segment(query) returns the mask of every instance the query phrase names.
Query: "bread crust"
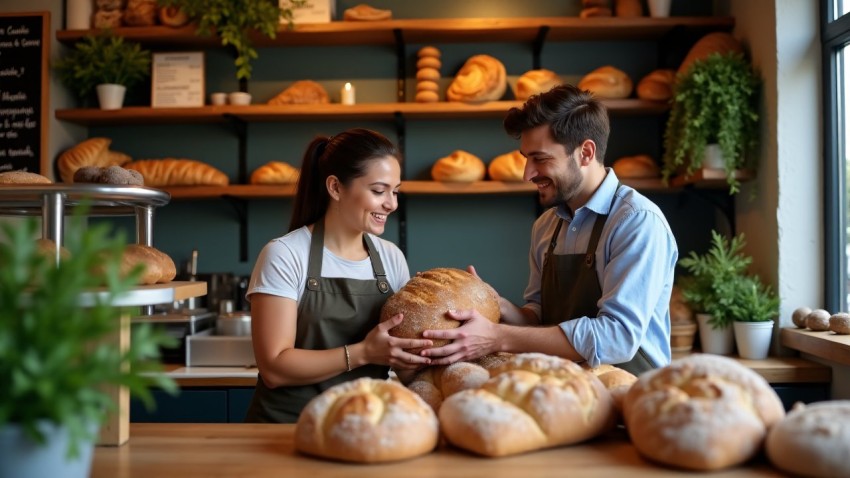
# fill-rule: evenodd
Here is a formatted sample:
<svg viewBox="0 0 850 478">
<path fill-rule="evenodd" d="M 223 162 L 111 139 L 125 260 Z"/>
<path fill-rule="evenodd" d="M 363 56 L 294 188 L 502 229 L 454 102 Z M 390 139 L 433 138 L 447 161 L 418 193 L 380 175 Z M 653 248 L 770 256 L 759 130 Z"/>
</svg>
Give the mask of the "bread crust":
<svg viewBox="0 0 850 478">
<path fill-rule="evenodd" d="M 267 102 L 270 105 L 298 104 L 325 104 L 329 103 L 329 97 L 327 92 L 321 84 L 311 80 L 298 80 Z"/>
<path fill-rule="evenodd" d="M 637 86 L 637 97 L 653 101 L 666 101 L 673 97 L 673 86 L 675 79 L 675 72 L 670 69 L 656 69 L 651 72 L 641 79 Z"/>
<path fill-rule="evenodd" d="M 489 55 L 476 55 L 469 58 L 461 68 L 448 88 L 446 95 L 448 101 L 467 102 L 494 101 L 501 99 L 505 92 L 507 84 L 505 67 L 499 60 Z"/>
<path fill-rule="evenodd" d="M 479 387 L 490 378 L 489 371 L 480 365 L 469 362 L 457 362 L 447 366 L 434 366 L 428 367 L 418 373 L 407 387 L 416 393 L 437 413 L 443 401 L 450 396 L 461 391 Z"/>
<path fill-rule="evenodd" d="M 392 19 L 392 11 L 388 9 L 381 9 L 375 8 L 367 4 L 360 4 L 344 10 L 343 19 L 345 21 L 383 21 Z"/>
<path fill-rule="evenodd" d="M 523 181 L 524 171 L 527 161 L 525 157 L 521 154 L 519 150 L 515 150 L 495 157 L 488 166 L 488 172 L 490 179 L 498 181 L 519 182 Z"/>
<path fill-rule="evenodd" d="M 712 32 L 699 39 L 689 51 L 685 58 L 682 62 L 677 71 L 680 74 L 687 72 L 694 62 L 706 58 L 714 53 L 718 53 L 723 54 L 732 52 L 743 53 L 743 48 L 740 42 L 727 32 Z"/>
<path fill-rule="evenodd" d="M 298 181 L 300 170 L 287 163 L 278 161 L 271 161 L 259 167 L 251 174 L 250 181 L 251 184 L 292 184 Z"/>
<path fill-rule="evenodd" d="M 448 156 L 438 159 L 432 167 L 431 172 L 432 178 L 437 181 L 454 182 L 471 182 L 483 180 L 485 175 L 485 166 L 482 160 L 476 156 L 468 152 L 461 150 L 456 150 Z"/>
<path fill-rule="evenodd" d="M 580 89 L 589 91 L 599 98 L 617 99 L 626 98 L 632 93 L 633 83 L 629 76 L 624 72 L 612 66 L 604 66 L 594 70 L 581 79 L 578 85 Z"/>
<path fill-rule="evenodd" d="M 150 187 L 205 185 L 212 185 L 223 186 L 229 183 L 228 177 L 221 171 L 211 166 L 196 160 L 175 158 L 166 158 L 162 159 L 150 159 L 133 161 L 124 165 L 125 168 L 135 170 L 142 174 L 145 184 Z"/>
<path fill-rule="evenodd" d="M 517 100 L 521 101 L 525 101 L 533 95 L 545 92 L 561 84 L 563 80 L 554 72 L 547 69 L 537 69 L 535 70 L 530 70 L 526 72 L 518 78 L 517 82 L 515 95 Z"/>
<path fill-rule="evenodd" d="M 638 179 L 655 178 L 660 177 L 661 173 L 660 167 L 649 155 L 636 155 L 617 159 L 613 164 L 613 168 L 618 178 L 627 178 Z"/>
<path fill-rule="evenodd" d="M 0 184 L 52 184 L 52 181 L 48 178 L 40 174 L 24 171 L 19 171 L 9 171 L 0 173 Z"/>
<path fill-rule="evenodd" d="M 850 453 L 850 400 L 836 400 L 797 406 L 781 421 L 771 429 L 766 441 L 766 449 L 768 457 L 774 466 L 792 475 L 822 478 L 848 476 L 847 457 Z"/>
<path fill-rule="evenodd" d="M 110 139 L 102 137 L 94 137 L 83 141 L 63 152 L 57 159 L 57 167 L 61 178 L 63 182 L 69 183 L 73 182 L 74 173 L 79 169 L 85 166 L 109 167 L 115 165 L 122 166 L 131 160 L 129 156 L 122 153 L 113 152 L 108 149 L 111 143 Z"/>
</svg>

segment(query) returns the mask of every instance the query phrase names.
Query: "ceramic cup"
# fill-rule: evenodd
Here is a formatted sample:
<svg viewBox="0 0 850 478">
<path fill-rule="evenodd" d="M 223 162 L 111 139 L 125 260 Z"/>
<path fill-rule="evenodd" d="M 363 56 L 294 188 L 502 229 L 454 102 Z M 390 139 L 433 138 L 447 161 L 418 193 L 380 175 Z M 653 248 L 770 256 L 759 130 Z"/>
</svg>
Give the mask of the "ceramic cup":
<svg viewBox="0 0 850 478">
<path fill-rule="evenodd" d="M 215 92 L 217 93 L 212 93 L 210 96 L 212 105 L 222 105 L 226 104 L 227 96 L 227 94 L 222 92 Z"/>
<path fill-rule="evenodd" d="M 228 96 L 228 100 L 231 105 L 251 105 L 251 94 L 244 92 L 231 92 Z"/>
</svg>

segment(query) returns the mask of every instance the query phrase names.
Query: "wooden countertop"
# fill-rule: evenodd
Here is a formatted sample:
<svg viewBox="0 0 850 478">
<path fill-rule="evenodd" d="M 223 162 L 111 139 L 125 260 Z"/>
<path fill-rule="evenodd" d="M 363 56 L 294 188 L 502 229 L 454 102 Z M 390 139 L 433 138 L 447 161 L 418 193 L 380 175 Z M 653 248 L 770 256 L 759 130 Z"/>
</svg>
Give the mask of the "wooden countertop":
<svg viewBox="0 0 850 478">
<path fill-rule="evenodd" d="M 802 329 L 790 327 L 781 328 L 780 336 L 781 344 L 792 349 L 802 352 L 827 360 L 850 366 L 850 335 L 839 335 L 829 331 L 825 331 L 817 332 L 806 329 Z"/>
<path fill-rule="evenodd" d="M 618 430 L 602 438 L 580 445 L 557 448 L 497 459 L 481 458 L 447 446 L 441 446 L 433 453 L 407 461 L 376 465 L 349 464 L 326 461 L 296 454 L 293 443 L 294 425 L 220 424 L 132 424 L 130 441 L 121 447 L 96 447 L 90 477 L 129 478 L 204 476 L 228 477 L 233 476 L 266 477 L 343 477 L 396 478 L 438 477 L 442 478 L 561 477 L 567 476 L 632 477 L 692 476 L 696 473 L 661 467 L 641 458 L 623 430 Z M 758 457 L 750 464 L 716 473 L 699 473 L 699 477 L 765 477 L 782 475 L 768 464 L 763 457 Z"/>
</svg>

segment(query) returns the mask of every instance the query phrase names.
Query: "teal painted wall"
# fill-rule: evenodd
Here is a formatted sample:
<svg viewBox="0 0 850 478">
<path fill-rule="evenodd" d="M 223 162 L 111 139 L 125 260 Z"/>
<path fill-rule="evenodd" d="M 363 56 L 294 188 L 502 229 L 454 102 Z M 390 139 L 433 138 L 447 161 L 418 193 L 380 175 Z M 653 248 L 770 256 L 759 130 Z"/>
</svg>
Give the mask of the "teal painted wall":
<svg viewBox="0 0 850 478">
<path fill-rule="evenodd" d="M 530 228 L 537 214 L 536 198 L 530 194 L 515 196 L 415 196 L 407 198 L 407 258 L 412 272 L 440 266 L 464 267 L 471 263 L 506 298 L 519 303 L 528 277 L 527 265 Z M 248 201 L 248 261 L 239 259 L 239 227 L 236 210 L 226 199 L 196 201 L 174 201 L 156 212 L 155 245 L 169 254 L 179 263 L 188 259 L 192 249 L 199 249 L 199 273 L 228 272 L 244 275 L 251 273 L 257 254 L 267 241 L 284 233 L 290 219 L 291 199 Z M 322 82 L 334 102 L 339 101 L 339 89 L 346 80 L 355 83 L 358 102 L 394 102 L 396 59 L 393 47 L 370 46 L 261 48 L 249 89 L 256 104 L 265 102 L 294 80 L 311 79 Z M 113 139 L 112 149 L 128 153 L 135 158 L 185 157 L 204 161 L 224 171 L 234 183 L 237 179 L 238 140 L 231 125 L 170 125 L 102 126 L 89 128 L 89 136 L 106 136 Z M 516 141 L 504 134 L 499 119 L 473 120 L 413 120 L 406 122 L 405 179 L 428 179 L 431 163 L 456 149 L 466 149 L 486 161 L 517 147 Z M 541 57 L 542 65 L 561 74 L 566 81 L 576 82 L 588 71 L 609 63 L 626 71 L 636 81 L 663 63 L 656 42 L 597 42 L 547 43 Z M 397 142 L 395 126 L 389 121 L 308 121 L 248 124 L 248 172 L 270 160 L 286 161 L 299 167 L 304 148 L 315 134 L 332 134 L 353 126 L 376 129 Z M 374 1 L 373 6 L 391 8 L 396 18 L 449 17 L 486 17 L 578 15 L 580 1 L 433 0 L 429 2 Z M 682 252 L 706 248 L 709 230 L 721 223 L 712 202 L 723 202 L 723 192 L 648 195 L 665 210 Z M 442 81 L 445 87 L 468 56 L 481 53 L 491 54 L 505 63 L 512 86 L 519 75 L 532 68 L 532 45 L 505 43 L 436 44 L 443 54 Z M 611 164 L 615 158 L 644 152 L 660 158 L 664 117 L 614 116 L 606 163 Z M 206 50 L 206 92 L 238 90 L 231 58 L 223 49 Z M 711 15 L 711 1 L 674 2 L 674 14 Z M 415 53 L 423 45 L 406 45 L 408 99 L 415 87 Z M 392 217 L 384 237 L 396 243 L 399 239 L 398 216 Z M 129 104 L 150 104 L 144 86 L 129 95 Z M 338 0 L 338 12 L 360 1 Z M 133 231 L 130 219 L 115 219 L 116 224 Z"/>
</svg>

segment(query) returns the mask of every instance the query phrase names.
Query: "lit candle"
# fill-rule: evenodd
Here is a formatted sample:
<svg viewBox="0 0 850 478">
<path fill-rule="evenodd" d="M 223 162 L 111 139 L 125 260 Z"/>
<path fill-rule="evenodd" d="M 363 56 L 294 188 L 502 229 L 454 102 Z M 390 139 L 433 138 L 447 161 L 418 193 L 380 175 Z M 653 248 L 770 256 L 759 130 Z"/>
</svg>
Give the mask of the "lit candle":
<svg viewBox="0 0 850 478">
<path fill-rule="evenodd" d="M 341 90 L 341 104 L 348 105 L 355 105 L 355 88 L 350 82 L 346 82 L 344 86 Z"/>
</svg>

